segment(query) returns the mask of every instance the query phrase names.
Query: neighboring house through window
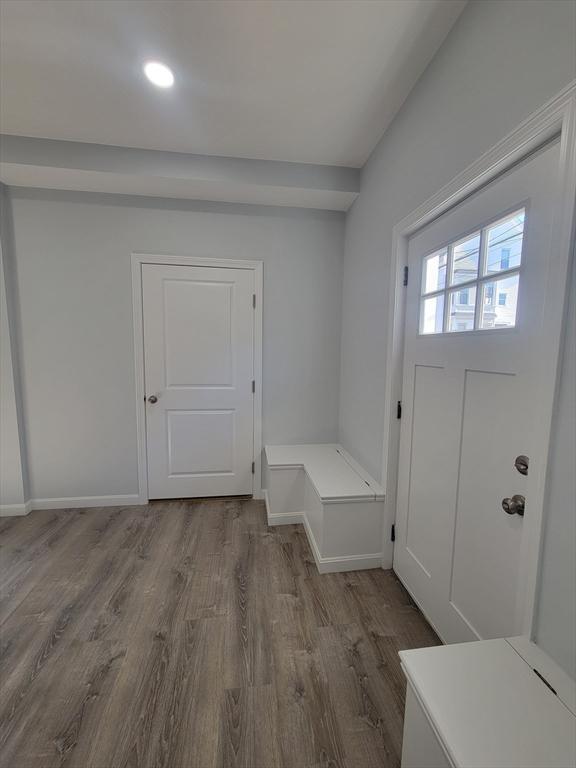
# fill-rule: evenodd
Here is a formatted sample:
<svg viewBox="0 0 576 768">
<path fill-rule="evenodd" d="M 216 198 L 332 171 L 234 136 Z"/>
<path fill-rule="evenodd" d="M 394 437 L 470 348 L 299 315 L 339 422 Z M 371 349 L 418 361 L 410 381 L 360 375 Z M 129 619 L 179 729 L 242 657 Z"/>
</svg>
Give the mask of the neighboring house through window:
<svg viewBox="0 0 576 768">
<path fill-rule="evenodd" d="M 436 334 L 515 327 L 519 288 L 525 215 L 525 209 L 520 209 L 514 213 L 506 215 L 424 256 L 422 266 L 419 334 Z"/>
</svg>

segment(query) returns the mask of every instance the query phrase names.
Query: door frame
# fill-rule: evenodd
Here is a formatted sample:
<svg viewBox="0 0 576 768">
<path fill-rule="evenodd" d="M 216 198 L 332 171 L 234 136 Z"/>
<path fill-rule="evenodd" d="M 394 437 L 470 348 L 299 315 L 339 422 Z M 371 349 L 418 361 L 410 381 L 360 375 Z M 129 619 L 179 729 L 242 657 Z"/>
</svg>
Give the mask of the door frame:
<svg viewBox="0 0 576 768">
<path fill-rule="evenodd" d="M 518 598 L 517 622 L 518 634 L 532 635 L 538 583 L 546 490 L 546 480 L 555 392 L 557 383 L 568 291 L 567 277 L 575 238 L 576 158 L 576 79 L 524 121 L 519 126 L 421 205 L 396 224 L 393 229 L 389 289 L 389 309 L 386 348 L 385 403 L 381 481 L 386 490 L 382 548 L 384 568 L 391 568 L 393 561 L 393 545 L 390 532 L 395 521 L 400 439 L 400 423 L 397 418 L 397 404 L 402 400 L 405 303 L 404 273 L 407 266 L 408 242 L 411 235 L 460 203 L 557 136 L 560 142 L 559 186 L 560 195 L 552 226 L 551 251 L 557 254 L 557 269 L 549 277 L 545 292 L 544 326 L 555 341 L 547 350 L 541 367 L 554 373 L 539 383 L 542 406 L 537 417 L 536 429 L 537 441 L 545 448 L 540 466 L 531 466 L 531 475 L 536 478 L 532 485 L 530 500 L 531 514 L 523 518 L 526 529 L 520 559 L 520 575 L 521 593 Z M 551 295 L 560 298 L 555 311 L 548 299 Z"/>
<path fill-rule="evenodd" d="M 263 300 L 263 262 L 259 260 L 245 260 L 152 254 L 136 252 L 131 255 L 133 330 L 135 377 L 137 447 L 138 463 L 138 503 L 145 504 L 149 502 L 148 483 L 144 359 L 143 304 L 142 293 L 142 266 L 146 264 L 161 265 L 189 266 L 251 270 L 254 274 L 254 290 L 256 301 L 253 315 L 254 347 L 254 369 L 255 391 L 253 401 L 253 460 L 254 464 L 253 487 L 253 498 L 263 499 L 261 469 L 262 439 L 262 340 Z"/>
</svg>

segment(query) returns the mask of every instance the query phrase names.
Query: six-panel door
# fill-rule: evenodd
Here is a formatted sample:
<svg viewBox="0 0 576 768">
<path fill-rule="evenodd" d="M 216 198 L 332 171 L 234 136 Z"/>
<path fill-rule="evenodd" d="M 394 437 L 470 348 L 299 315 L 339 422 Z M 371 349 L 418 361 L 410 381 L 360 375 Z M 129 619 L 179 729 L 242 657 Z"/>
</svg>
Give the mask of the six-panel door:
<svg viewBox="0 0 576 768">
<path fill-rule="evenodd" d="M 142 270 L 148 484 L 150 499 L 252 494 L 254 341 L 253 320 L 254 271 L 244 269 L 144 264 Z"/>
</svg>

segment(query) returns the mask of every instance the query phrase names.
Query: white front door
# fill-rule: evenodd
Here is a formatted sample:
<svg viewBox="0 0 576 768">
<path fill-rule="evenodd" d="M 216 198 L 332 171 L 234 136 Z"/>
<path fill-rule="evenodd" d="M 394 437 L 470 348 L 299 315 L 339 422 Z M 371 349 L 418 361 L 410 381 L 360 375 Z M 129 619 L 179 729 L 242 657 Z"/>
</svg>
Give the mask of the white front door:
<svg viewBox="0 0 576 768">
<path fill-rule="evenodd" d="M 254 284 L 254 271 L 245 269 L 143 264 L 142 271 L 148 481 L 149 498 L 199 497 L 253 494 L 253 470 Z"/>
<path fill-rule="evenodd" d="M 394 568 L 446 643 L 513 635 L 520 632 L 519 567 L 525 524 L 518 503 L 526 496 L 526 515 L 530 515 L 529 478 L 514 467 L 517 456 L 533 457 L 543 447 L 535 444 L 534 425 L 539 405 L 536 390 L 540 353 L 547 341 L 543 331 L 543 312 L 548 272 L 553 259 L 549 246 L 558 177 L 559 149 L 557 142 L 530 158 L 409 239 L 409 279 L 406 301 L 402 423 Z"/>
</svg>

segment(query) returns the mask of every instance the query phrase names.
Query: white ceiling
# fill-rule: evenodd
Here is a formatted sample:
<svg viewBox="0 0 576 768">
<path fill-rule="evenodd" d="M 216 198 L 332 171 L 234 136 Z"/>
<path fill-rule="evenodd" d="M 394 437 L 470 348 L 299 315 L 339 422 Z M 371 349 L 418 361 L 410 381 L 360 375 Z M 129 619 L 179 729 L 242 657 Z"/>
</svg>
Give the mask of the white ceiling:
<svg viewBox="0 0 576 768">
<path fill-rule="evenodd" d="M 465 4 L 463 0 L 1 0 L 0 9 L 0 130 L 5 133 L 193 153 L 340 165 L 361 166 L 447 34 Z M 176 86 L 167 92 L 153 87 L 142 77 L 141 65 L 147 59 L 160 59 L 174 68 Z"/>
</svg>

